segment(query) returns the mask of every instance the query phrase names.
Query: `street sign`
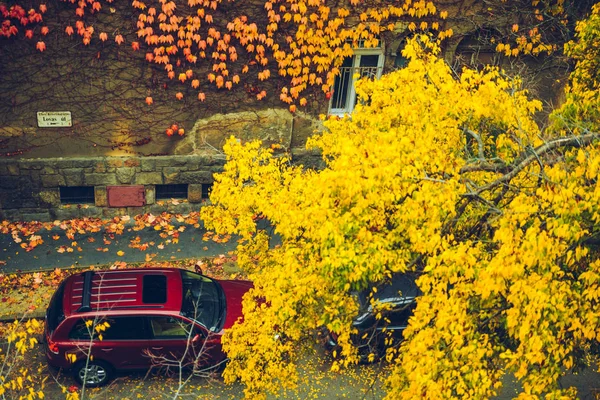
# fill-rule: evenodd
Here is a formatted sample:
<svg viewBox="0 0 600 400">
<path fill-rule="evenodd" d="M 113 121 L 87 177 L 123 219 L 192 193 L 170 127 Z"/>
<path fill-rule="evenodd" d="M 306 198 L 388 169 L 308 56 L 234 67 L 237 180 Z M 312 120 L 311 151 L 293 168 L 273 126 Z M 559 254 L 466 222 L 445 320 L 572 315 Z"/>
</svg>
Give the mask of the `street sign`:
<svg viewBox="0 0 600 400">
<path fill-rule="evenodd" d="M 38 127 L 42 128 L 53 127 L 72 127 L 71 111 L 54 111 L 52 112 L 37 112 Z"/>
</svg>

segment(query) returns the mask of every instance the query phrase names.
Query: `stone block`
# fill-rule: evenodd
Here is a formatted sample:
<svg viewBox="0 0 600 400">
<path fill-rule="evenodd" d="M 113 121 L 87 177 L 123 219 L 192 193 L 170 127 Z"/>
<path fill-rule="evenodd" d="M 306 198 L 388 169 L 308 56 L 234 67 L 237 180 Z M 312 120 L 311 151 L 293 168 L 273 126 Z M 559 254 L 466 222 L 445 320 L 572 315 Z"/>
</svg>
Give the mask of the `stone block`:
<svg viewBox="0 0 600 400">
<path fill-rule="evenodd" d="M 207 155 L 194 155 L 186 157 L 186 166 L 188 170 L 193 171 L 203 169 L 209 169 L 214 166 L 220 166 L 224 165 L 225 161 L 225 155 L 221 158 L 213 156 Z"/>
<path fill-rule="evenodd" d="M 161 172 L 141 172 L 136 174 L 134 178 L 134 184 L 141 184 L 145 185 L 158 184 L 163 184 L 163 177 Z"/>
<path fill-rule="evenodd" d="M 49 166 L 46 166 L 42 168 L 41 173 L 43 174 L 50 175 L 58 173 L 56 172 L 58 171 L 54 168 Z"/>
<path fill-rule="evenodd" d="M 19 207 L 22 208 L 36 208 L 40 207 L 40 203 L 39 198 L 35 197 L 34 199 L 33 194 L 34 193 L 28 192 L 22 192 L 20 195 L 20 200 Z"/>
<path fill-rule="evenodd" d="M 204 158 L 202 157 L 196 157 L 192 158 L 188 157 L 185 165 L 184 169 L 188 171 L 196 171 L 203 168 L 205 166 L 202 162 Z"/>
<path fill-rule="evenodd" d="M 326 167 L 325 163 L 322 157 L 322 155 L 319 151 L 311 150 L 297 149 L 292 152 L 292 164 L 297 165 L 301 165 L 308 169 L 320 170 Z"/>
<path fill-rule="evenodd" d="M 207 168 L 207 170 L 213 173 L 218 173 L 223 172 L 224 168 L 224 165 L 214 165 L 216 166 L 211 166 Z"/>
<path fill-rule="evenodd" d="M 190 138 L 185 138 L 179 142 L 176 149 L 175 154 L 180 155 L 186 155 L 193 154 L 197 146 L 198 148 L 198 143 L 193 139 L 195 135 Z"/>
<path fill-rule="evenodd" d="M 21 217 L 23 221 L 31 221 L 48 222 L 52 220 L 51 216 L 49 211 L 45 211 L 43 212 L 21 212 Z"/>
<path fill-rule="evenodd" d="M 41 176 L 40 171 L 36 170 L 31 170 L 27 172 L 29 172 L 29 177 L 30 175 L 32 185 L 35 185 L 32 187 L 39 188 L 37 189 L 41 188 Z"/>
<path fill-rule="evenodd" d="M 14 164 L 8 164 L 7 167 L 7 171 L 9 175 L 11 175 L 15 176 L 20 175 L 20 169 L 18 165 Z"/>
<path fill-rule="evenodd" d="M 237 112 L 229 111 L 225 114 L 213 114 L 209 117 L 197 120 L 194 125 L 189 131 L 176 145 L 171 151 L 172 154 L 189 154 L 190 148 L 199 143 L 206 143 L 215 148 L 221 149 L 226 139 L 233 135 L 245 142 L 256 139 L 261 140 L 266 147 L 272 144 L 280 144 L 287 148 L 291 141 L 292 123 L 293 115 L 285 108 L 270 108 L 261 110 Z"/>
<path fill-rule="evenodd" d="M 186 183 L 190 184 L 195 183 L 209 183 L 213 182 L 213 175 L 211 171 L 196 171 L 192 172 L 181 172 L 178 183 Z"/>
<path fill-rule="evenodd" d="M 105 185 L 116 185 L 117 183 L 116 175 L 113 173 L 108 173 L 104 174 L 100 173 L 91 173 L 85 175 L 84 180 L 86 185 L 98 186 Z"/>
<path fill-rule="evenodd" d="M 155 203 L 155 192 L 156 194 L 155 186 L 151 185 L 147 185 L 149 186 L 145 186 L 145 193 L 146 203 L 147 205 L 151 205 Z"/>
<path fill-rule="evenodd" d="M 84 174 L 82 169 L 74 168 L 70 168 L 62 170 L 62 174 L 64 177 L 66 186 L 82 186 L 84 181 Z"/>
<path fill-rule="evenodd" d="M 124 161 L 124 165 L 127 167 L 139 167 L 140 165 L 140 160 L 136 158 L 131 158 Z"/>
<path fill-rule="evenodd" d="M 19 209 L 0 209 L 0 220 L 15 221 L 20 221 L 21 219 L 21 215 Z"/>
<path fill-rule="evenodd" d="M 50 214 L 52 217 L 52 219 L 61 220 L 68 220 L 78 218 L 80 217 L 80 209 L 76 207 L 64 207 L 62 208 L 50 209 Z"/>
<path fill-rule="evenodd" d="M 119 217 L 125 215 L 127 215 L 127 209 L 125 208 L 103 208 L 102 211 L 102 217 L 105 218 L 110 218 Z"/>
<path fill-rule="evenodd" d="M 98 207 L 106 207 L 108 204 L 108 198 L 106 186 L 97 186 L 94 188 L 95 204 Z"/>
<path fill-rule="evenodd" d="M 188 201 L 191 203 L 198 203 L 202 201 L 202 184 L 189 184 L 188 187 Z"/>
<path fill-rule="evenodd" d="M 37 170 L 41 170 L 45 165 L 46 164 L 42 161 L 34 160 L 31 160 L 27 161 L 21 161 L 19 164 L 20 168 L 28 170 L 32 169 Z"/>
<path fill-rule="evenodd" d="M 52 175 L 41 175 L 41 182 L 43 187 L 54 187 L 65 186 L 66 184 L 65 179 L 62 175 L 54 174 Z"/>
<path fill-rule="evenodd" d="M 101 207 L 91 206 L 85 206 L 80 208 L 80 213 L 82 217 L 101 218 L 103 214 L 103 210 Z"/>
<path fill-rule="evenodd" d="M 155 171 L 156 167 L 156 159 L 154 158 L 142 158 L 140 167 L 141 171 L 146 172 L 150 172 Z"/>
<path fill-rule="evenodd" d="M 106 165 L 111 168 L 119 168 L 123 167 L 124 164 L 122 159 L 120 158 L 109 158 L 107 159 L 106 160 Z"/>
<path fill-rule="evenodd" d="M 106 173 L 108 170 L 107 166 L 104 161 L 100 160 L 95 165 L 93 171 L 96 173 Z"/>
<path fill-rule="evenodd" d="M 284 143 L 280 143 L 285 147 L 290 148 L 305 148 L 307 139 L 318 132 L 322 132 L 324 128 L 321 121 L 304 114 L 299 114 L 294 117 L 293 130 L 291 140 L 288 146 Z"/>
<path fill-rule="evenodd" d="M 54 158 L 55 159 L 44 159 L 43 162 L 44 168 L 50 168 L 56 170 L 61 170 L 59 169 L 65 168 L 63 160 Z"/>
<path fill-rule="evenodd" d="M 61 205 L 60 196 L 60 191 L 57 189 L 52 189 L 50 190 L 43 190 L 39 192 L 39 197 L 42 203 L 42 205 L 46 205 L 50 207 L 58 207 Z"/>
<path fill-rule="evenodd" d="M 185 202 L 186 203 L 173 204 L 169 202 L 167 206 L 167 211 L 171 213 L 189 214 L 192 210 L 193 206 L 189 203 Z"/>
<path fill-rule="evenodd" d="M 129 184 L 131 183 L 136 172 L 134 168 L 130 167 L 124 167 L 116 169 L 116 176 L 119 183 L 124 184 Z"/>
<path fill-rule="evenodd" d="M 164 205 L 158 204 L 154 204 L 148 208 L 148 212 L 157 215 L 165 211 L 166 211 L 166 207 Z"/>
<path fill-rule="evenodd" d="M 0 180 L 0 189 L 17 190 L 19 189 L 22 181 L 21 177 L 15 176 L 3 176 Z"/>
<path fill-rule="evenodd" d="M 144 213 L 144 211 L 145 207 L 127 207 L 126 210 L 126 214 L 131 216 L 140 214 Z"/>
<path fill-rule="evenodd" d="M 179 179 L 181 171 L 181 168 L 171 167 L 165 167 L 163 169 L 164 183 L 167 184 L 179 183 Z"/>
<path fill-rule="evenodd" d="M 185 158 L 178 156 L 164 156 L 156 159 L 156 166 L 157 168 L 166 167 L 178 167 L 185 166 L 187 161 Z"/>
<path fill-rule="evenodd" d="M 64 161 L 64 168 L 94 168 L 98 162 L 99 158 L 72 158 L 74 159 L 69 159 Z"/>
</svg>

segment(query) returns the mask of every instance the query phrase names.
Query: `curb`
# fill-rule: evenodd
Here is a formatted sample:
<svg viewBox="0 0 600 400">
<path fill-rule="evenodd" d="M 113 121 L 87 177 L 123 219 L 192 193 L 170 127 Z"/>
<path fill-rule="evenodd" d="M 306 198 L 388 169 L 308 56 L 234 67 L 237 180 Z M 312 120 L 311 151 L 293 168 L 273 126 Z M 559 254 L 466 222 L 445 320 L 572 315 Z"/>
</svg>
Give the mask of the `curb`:
<svg viewBox="0 0 600 400">
<path fill-rule="evenodd" d="M 42 268 L 34 270 L 17 270 L 13 272 L 7 272 L 0 270 L 0 275 L 25 275 L 35 273 L 47 273 L 55 271 L 57 269 L 64 271 L 69 272 L 73 271 L 74 273 L 81 272 L 89 270 L 92 266 L 94 270 L 99 270 L 108 269 L 116 262 L 111 262 L 113 263 L 98 264 L 91 266 L 78 265 L 74 265 L 62 267 L 54 267 Z M 157 263 L 174 261 L 172 262 L 184 262 L 190 260 L 195 260 L 201 258 L 207 258 L 205 257 L 184 257 L 176 259 L 163 261 L 157 261 Z M 141 265 L 151 263 L 147 261 L 136 261 L 126 264 L 132 266 L 137 267 Z"/>
<path fill-rule="evenodd" d="M 0 323 L 11 323 L 15 321 L 27 320 L 34 319 L 45 319 L 45 311 L 32 311 L 34 312 L 29 312 L 22 315 L 6 315 L 0 316 Z"/>
</svg>

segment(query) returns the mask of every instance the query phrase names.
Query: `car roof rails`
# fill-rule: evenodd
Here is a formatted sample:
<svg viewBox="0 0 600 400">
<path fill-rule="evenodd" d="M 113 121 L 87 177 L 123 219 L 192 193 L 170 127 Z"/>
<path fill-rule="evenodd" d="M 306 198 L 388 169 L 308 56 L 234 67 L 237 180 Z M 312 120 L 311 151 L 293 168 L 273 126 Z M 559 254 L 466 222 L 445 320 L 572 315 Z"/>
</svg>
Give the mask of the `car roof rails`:
<svg viewBox="0 0 600 400">
<path fill-rule="evenodd" d="M 92 270 L 84 272 L 83 276 L 84 280 L 81 305 L 77 311 L 80 312 L 88 312 L 92 310 L 91 307 L 92 284 L 92 280 L 94 273 Z"/>
</svg>

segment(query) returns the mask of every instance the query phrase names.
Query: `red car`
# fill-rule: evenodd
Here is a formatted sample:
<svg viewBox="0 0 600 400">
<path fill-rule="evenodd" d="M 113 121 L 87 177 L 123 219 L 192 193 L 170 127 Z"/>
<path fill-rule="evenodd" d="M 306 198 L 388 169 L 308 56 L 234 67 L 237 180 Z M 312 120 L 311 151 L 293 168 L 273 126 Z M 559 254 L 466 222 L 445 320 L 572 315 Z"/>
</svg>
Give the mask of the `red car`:
<svg viewBox="0 0 600 400">
<path fill-rule="evenodd" d="M 46 312 L 45 331 L 46 355 L 50 366 L 72 371 L 74 378 L 81 384 L 91 387 L 100 386 L 108 382 L 117 370 L 147 369 L 153 366 L 191 368 L 195 371 L 205 371 L 223 364 L 227 359 L 221 348 L 221 338 L 224 330 L 232 326 L 242 315 L 242 297 L 252 287 L 252 283 L 247 281 L 214 280 L 203 275 L 176 268 L 154 268 L 102 271 L 88 271 L 70 276 L 62 282 L 54 295 Z"/>
</svg>

